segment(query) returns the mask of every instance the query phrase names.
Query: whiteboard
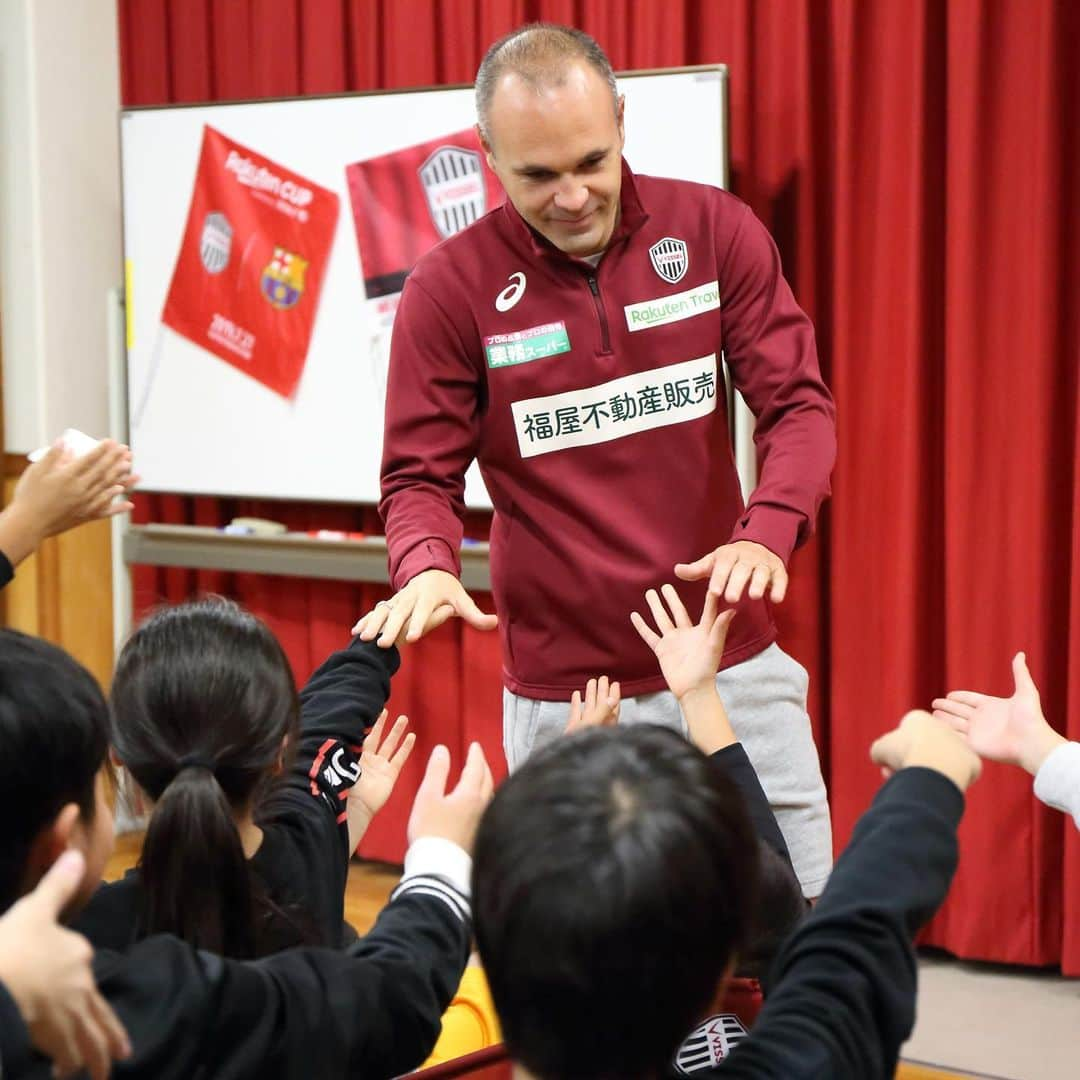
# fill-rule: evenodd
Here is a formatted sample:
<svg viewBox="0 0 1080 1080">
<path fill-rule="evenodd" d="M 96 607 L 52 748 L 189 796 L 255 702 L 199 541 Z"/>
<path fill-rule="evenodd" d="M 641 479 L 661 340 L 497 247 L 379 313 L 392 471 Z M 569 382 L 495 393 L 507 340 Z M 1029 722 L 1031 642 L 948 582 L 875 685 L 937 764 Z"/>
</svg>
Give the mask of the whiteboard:
<svg viewBox="0 0 1080 1080">
<path fill-rule="evenodd" d="M 367 298 L 345 166 L 469 128 L 475 119 L 472 87 L 243 103 L 127 110 L 121 117 L 125 275 L 126 284 L 128 436 L 146 491 L 358 503 L 378 502 L 388 330 Z M 269 388 L 161 322 L 185 228 L 206 125 L 338 195 L 340 206 L 300 380 L 288 397 Z M 626 99 L 626 159 L 636 172 L 727 186 L 726 69 L 716 66 L 620 75 L 619 87 Z M 466 498 L 471 507 L 491 506 L 474 463 L 467 477 Z"/>
</svg>

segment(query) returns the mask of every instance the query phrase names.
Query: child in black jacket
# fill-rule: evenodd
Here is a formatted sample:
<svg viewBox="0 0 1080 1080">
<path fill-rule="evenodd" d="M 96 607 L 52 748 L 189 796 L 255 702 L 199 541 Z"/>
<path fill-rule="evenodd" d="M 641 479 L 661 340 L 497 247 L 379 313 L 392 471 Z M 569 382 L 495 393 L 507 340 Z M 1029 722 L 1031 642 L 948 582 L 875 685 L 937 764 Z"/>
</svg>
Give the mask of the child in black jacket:
<svg viewBox="0 0 1080 1080">
<path fill-rule="evenodd" d="M 231 602 L 213 599 L 161 610 L 136 631 L 120 655 L 111 693 L 111 738 L 115 755 L 154 804 L 139 866 L 115 883 L 102 885 L 75 925 L 97 947 L 121 949 L 153 933 L 170 931 L 195 945 L 240 958 L 266 955 L 300 943 L 338 947 L 354 936 L 344 925 L 343 906 L 349 859 L 374 813 L 384 804 L 415 741 L 402 716 L 386 734 L 383 708 L 400 661 L 396 647 L 384 650 L 358 640 L 330 656 L 297 697 L 290 668 L 277 640 L 261 621 Z"/>
<path fill-rule="evenodd" d="M 442 1014 L 458 984 L 468 956 L 471 931 L 468 883 L 472 837 L 493 785 L 480 748 L 473 745 L 456 789 L 445 791 L 451 761 L 444 746 L 434 750 L 411 813 L 405 875 L 372 932 L 347 950 L 295 949 L 255 962 L 228 961 L 168 936 L 151 936 L 123 954 L 100 950 L 94 964 L 98 987 L 130 1035 L 132 1055 L 114 1068 L 113 1076 L 154 1078 L 229 1077 L 393 1077 L 418 1066 L 434 1046 Z M 6 824 L 0 850 L 0 912 L 33 886 L 66 848 L 75 847 L 86 855 L 86 874 L 73 906 L 82 905 L 97 886 L 112 844 L 112 815 L 101 776 L 106 757 L 108 720 L 105 703 L 93 678 L 61 649 L 13 631 L 0 630 L 0 807 Z M 25 1027 L 6 992 L 0 987 L 0 1055 L 5 1079 L 52 1076 L 52 1065 L 34 1049 L 35 1029 Z"/>
</svg>

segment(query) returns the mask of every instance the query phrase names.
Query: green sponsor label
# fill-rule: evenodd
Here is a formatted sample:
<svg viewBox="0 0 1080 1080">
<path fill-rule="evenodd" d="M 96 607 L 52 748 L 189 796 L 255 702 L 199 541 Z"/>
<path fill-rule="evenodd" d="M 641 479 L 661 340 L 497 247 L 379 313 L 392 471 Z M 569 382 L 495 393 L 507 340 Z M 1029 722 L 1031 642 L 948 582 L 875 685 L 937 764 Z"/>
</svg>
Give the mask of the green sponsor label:
<svg viewBox="0 0 1080 1080">
<path fill-rule="evenodd" d="M 530 362 L 570 351 L 571 347 L 564 321 L 559 321 L 515 332 L 485 337 L 484 344 L 487 362 L 490 369 Z"/>
</svg>

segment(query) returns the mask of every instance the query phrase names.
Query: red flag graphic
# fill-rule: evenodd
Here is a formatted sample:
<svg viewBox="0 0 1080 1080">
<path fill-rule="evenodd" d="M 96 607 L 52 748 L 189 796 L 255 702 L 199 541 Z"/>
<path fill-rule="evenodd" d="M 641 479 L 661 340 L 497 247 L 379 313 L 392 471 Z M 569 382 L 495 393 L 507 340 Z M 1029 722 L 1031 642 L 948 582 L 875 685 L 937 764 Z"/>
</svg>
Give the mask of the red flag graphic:
<svg viewBox="0 0 1080 1080">
<path fill-rule="evenodd" d="M 339 210 L 339 196 L 206 126 L 186 227 L 162 317 L 163 323 L 285 397 L 293 394 L 303 371 Z"/>
</svg>

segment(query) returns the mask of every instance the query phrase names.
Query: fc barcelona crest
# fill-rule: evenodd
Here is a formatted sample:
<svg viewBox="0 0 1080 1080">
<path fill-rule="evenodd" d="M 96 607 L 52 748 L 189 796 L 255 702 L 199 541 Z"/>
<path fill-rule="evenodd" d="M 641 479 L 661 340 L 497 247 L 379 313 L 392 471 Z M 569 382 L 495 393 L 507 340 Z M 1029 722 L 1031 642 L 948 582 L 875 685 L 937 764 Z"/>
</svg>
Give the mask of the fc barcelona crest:
<svg viewBox="0 0 1080 1080">
<path fill-rule="evenodd" d="M 447 239 L 473 223 L 485 213 L 487 198 L 480 153 L 452 146 L 444 146 L 435 150 L 418 170 L 433 221 L 440 236 Z"/>
<path fill-rule="evenodd" d="M 730 1014 L 712 1016 L 697 1028 L 684 1042 L 678 1051 L 675 1064 L 678 1075 L 691 1076 L 700 1071 L 713 1068 L 727 1058 L 738 1043 L 747 1037 L 748 1033 L 737 1016 Z"/>
<path fill-rule="evenodd" d="M 686 243 L 680 239 L 665 237 L 649 248 L 649 255 L 654 269 L 662 279 L 672 284 L 679 282 L 684 276 L 688 268 L 688 251 Z"/>
<path fill-rule="evenodd" d="M 200 254 L 203 266 L 211 274 L 217 274 L 224 270 L 229 262 L 233 232 L 231 225 L 225 215 L 220 212 L 212 212 L 205 217 L 200 242 Z"/>
<path fill-rule="evenodd" d="M 275 247 L 273 257 L 263 272 L 261 280 L 262 293 L 272 306 L 279 310 L 285 310 L 293 307 L 303 294 L 305 285 L 305 276 L 308 265 L 307 260 L 280 247 Z"/>
</svg>

